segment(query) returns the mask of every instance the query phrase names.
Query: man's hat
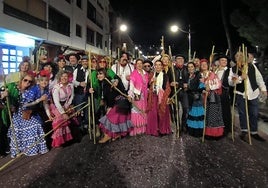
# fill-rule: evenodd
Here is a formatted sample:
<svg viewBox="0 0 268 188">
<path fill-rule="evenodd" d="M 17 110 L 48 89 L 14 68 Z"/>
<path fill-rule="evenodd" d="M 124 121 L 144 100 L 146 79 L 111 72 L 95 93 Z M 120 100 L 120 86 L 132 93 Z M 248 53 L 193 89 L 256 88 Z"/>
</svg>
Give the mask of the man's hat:
<svg viewBox="0 0 268 188">
<path fill-rule="evenodd" d="M 222 53 L 219 53 L 216 58 L 216 60 L 218 60 L 222 58 L 224 58 L 228 60 L 226 61 L 230 61 L 230 60 L 229 56 L 226 55 Z"/>
<path fill-rule="evenodd" d="M 153 66 L 152 60 L 151 62 L 149 59 L 147 59 L 143 61 L 143 64 L 148 63 L 152 66 Z"/>
<path fill-rule="evenodd" d="M 89 57 L 87 55 L 83 55 L 81 59 L 82 60 L 89 60 Z"/>
<path fill-rule="evenodd" d="M 222 58 L 228 59 L 227 60 L 227 65 L 230 66 L 230 61 L 231 61 L 230 57 L 222 53 L 217 54 L 217 57 L 215 59 L 215 61 L 220 60 Z"/>
<path fill-rule="evenodd" d="M 65 58 L 68 62 L 70 57 L 70 56 L 74 56 L 78 59 L 76 60 L 80 60 L 80 55 L 76 53 L 72 53 L 65 55 Z"/>
<path fill-rule="evenodd" d="M 181 57 L 185 60 L 186 60 L 185 56 L 181 54 L 177 54 L 176 56 L 175 54 L 175 59 L 179 57 Z"/>
</svg>

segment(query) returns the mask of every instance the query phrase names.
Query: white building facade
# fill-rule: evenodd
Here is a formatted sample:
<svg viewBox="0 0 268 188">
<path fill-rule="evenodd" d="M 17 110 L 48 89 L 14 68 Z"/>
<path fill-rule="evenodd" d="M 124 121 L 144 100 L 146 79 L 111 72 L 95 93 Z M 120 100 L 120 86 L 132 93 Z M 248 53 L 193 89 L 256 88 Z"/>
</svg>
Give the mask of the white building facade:
<svg viewBox="0 0 268 188">
<path fill-rule="evenodd" d="M 56 57 L 59 50 L 67 49 L 66 53 L 69 51 L 75 51 L 84 50 L 89 51 L 93 54 L 102 55 L 107 55 L 111 54 L 111 40 L 109 42 L 111 30 L 111 20 L 117 20 L 117 18 L 110 18 L 112 8 L 110 6 L 109 0 L 0 0 L 0 60 L 6 74 L 17 71 L 18 65 L 21 61 L 23 56 L 39 56 L 35 53 L 46 53 L 48 57 L 52 58 Z"/>
</svg>

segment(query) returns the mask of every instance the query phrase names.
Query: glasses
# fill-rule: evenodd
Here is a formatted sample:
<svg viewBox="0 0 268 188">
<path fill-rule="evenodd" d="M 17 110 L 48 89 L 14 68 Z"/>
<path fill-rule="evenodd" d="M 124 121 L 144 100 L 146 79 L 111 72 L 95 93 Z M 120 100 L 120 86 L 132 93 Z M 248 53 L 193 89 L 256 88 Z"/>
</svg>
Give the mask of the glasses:
<svg viewBox="0 0 268 188">
<path fill-rule="evenodd" d="M 144 65 L 145 68 L 150 68 L 152 66 L 148 65 Z"/>
<path fill-rule="evenodd" d="M 24 79 L 23 78 L 23 82 L 27 82 L 31 84 L 33 81 L 32 80 Z"/>
</svg>

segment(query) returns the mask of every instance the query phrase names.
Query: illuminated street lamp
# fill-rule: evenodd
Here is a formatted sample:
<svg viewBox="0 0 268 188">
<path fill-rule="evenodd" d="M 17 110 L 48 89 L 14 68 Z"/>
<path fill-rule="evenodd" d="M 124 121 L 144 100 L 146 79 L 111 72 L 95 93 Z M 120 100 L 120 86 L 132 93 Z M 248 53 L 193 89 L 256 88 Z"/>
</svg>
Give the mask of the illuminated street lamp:
<svg viewBox="0 0 268 188">
<path fill-rule="evenodd" d="M 108 38 L 109 42 L 108 40 L 109 44 L 107 45 L 109 45 L 109 49 L 108 51 L 111 55 L 112 57 L 112 41 L 115 41 L 113 40 L 112 40 L 114 32 L 115 33 L 117 33 L 117 39 L 116 46 L 119 44 L 117 43 L 121 44 L 121 33 L 123 33 L 127 31 L 128 29 L 127 25 L 126 24 L 122 24 L 118 27 L 119 28 L 115 30 L 108 34 L 109 36 L 109 40 Z"/>
<path fill-rule="evenodd" d="M 128 27 L 127 29 L 127 25 L 124 24 L 120 25 L 119 29 L 120 27 L 120 31 L 124 32 L 127 31 Z"/>
<path fill-rule="evenodd" d="M 179 31 L 183 32 L 184 33 L 188 34 L 188 61 L 192 60 L 191 59 L 191 35 L 190 24 L 188 30 L 189 31 L 182 30 L 179 26 L 175 25 L 172 25 L 170 28 L 171 32 L 175 33 Z"/>
</svg>

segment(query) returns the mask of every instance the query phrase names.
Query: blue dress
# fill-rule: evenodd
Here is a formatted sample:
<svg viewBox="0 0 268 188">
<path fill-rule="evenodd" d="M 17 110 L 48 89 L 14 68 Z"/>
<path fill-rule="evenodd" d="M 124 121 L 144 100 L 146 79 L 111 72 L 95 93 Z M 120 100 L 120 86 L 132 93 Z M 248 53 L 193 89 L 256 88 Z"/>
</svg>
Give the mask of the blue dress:
<svg viewBox="0 0 268 188">
<path fill-rule="evenodd" d="M 42 126 L 42 122 L 40 117 L 37 113 L 33 112 L 29 120 L 23 119 L 22 114 L 23 110 L 27 109 L 22 105 L 24 104 L 32 102 L 39 98 L 38 91 L 35 86 L 33 86 L 27 90 L 22 93 L 20 93 L 19 106 L 18 110 L 13 114 L 13 125 L 14 129 L 10 126 L 8 134 L 10 138 L 10 146 L 11 156 L 13 159 L 17 155 L 22 152 L 27 156 L 31 156 L 48 152 L 48 150 L 44 136 L 44 132 Z"/>
<path fill-rule="evenodd" d="M 203 133 L 204 123 L 204 110 L 202 94 L 200 92 L 200 96 L 198 99 L 194 100 L 193 101 L 191 108 L 189 112 L 187 121 L 188 129 L 189 134 L 193 136 L 200 137 L 201 137 Z M 200 82 L 198 88 L 200 90 L 205 87 L 204 83 Z"/>
</svg>

